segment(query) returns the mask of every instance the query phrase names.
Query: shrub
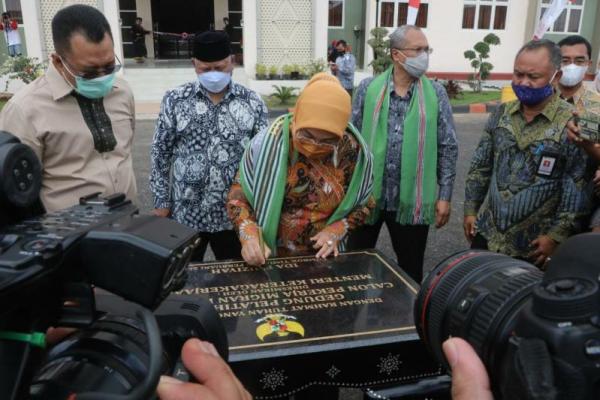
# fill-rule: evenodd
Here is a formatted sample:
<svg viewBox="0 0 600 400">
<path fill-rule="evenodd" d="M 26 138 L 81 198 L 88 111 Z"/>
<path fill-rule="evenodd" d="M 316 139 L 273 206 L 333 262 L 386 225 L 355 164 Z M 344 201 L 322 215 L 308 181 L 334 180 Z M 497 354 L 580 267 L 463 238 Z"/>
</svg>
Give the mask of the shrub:
<svg viewBox="0 0 600 400">
<path fill-rule="evenodd" d="M 309 63 L 305 68 L 306 75 L 310 78 L 318 73 L 324 72 L 327 68 L 327 64 L 324 59 L 317 59 L 310 62 Z"/>
<path fill-rule="evenodd" d="M 282 86 L 272 85 L 275 90 L 275 92 L 270 96 L 276 98 L 280 101 L 280 104 L 287 104 L 295 95 L 295 91 L 298 89 L 293 87 Z"/>
<path fill-rule="evenodd" d="M 490 34 L 486 35 L 483 41 L 478 42 L 474 45 L 472 50 L 468 50 L 464 52 L 464 57 L 471 62 L 471 66 L 474 70 L 474 74 L 469 77 L 471 87 L 477 92 L 482 92 L 482 82 L 489 78 L 490 74 L 494 67 L 490 62 L 486 61 L 490 56 L 491 46 L 500 44 L 500 38 L 491 32 Z"/>
<path fill-rule="evenodd" d="M 264 78 L 267 74 L 267 69 L 266 65 L 262 64 L 256 64 L 256 72 L 257 78 L 260 77 Z"/>
<path fill-rule="evenodd" d="M 8 75 L 5 90 L 7 92 L 10 81 L 18 79 L 22 81 L 27 85 L 42 75 L 47 67 L 45 63 L 40 62 L 35 58 L 29 58 L 25 56 L 9 57 L 0 68 L 0 76 Z"/>
<path fill-rule="evenodd" d="M 379 27 L 371 30 L 371 38 L 368 42 L 369 46 L 374 50 L 374 60 L 368 65 L 372 66 L 375 74 L 379 74 L 387 70 L 392 63 L 391 57 L 389 53 L 389 39 L 385 39 L 388 33 L 386 28 Z"/>
</svg>

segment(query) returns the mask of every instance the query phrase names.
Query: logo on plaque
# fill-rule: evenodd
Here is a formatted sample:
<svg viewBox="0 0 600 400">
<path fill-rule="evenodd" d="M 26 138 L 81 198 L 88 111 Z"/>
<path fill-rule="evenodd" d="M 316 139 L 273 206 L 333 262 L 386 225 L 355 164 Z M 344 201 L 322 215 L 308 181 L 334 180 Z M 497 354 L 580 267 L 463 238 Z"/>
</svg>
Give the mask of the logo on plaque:
<svg viewBox="0 0 600 400">
<path fill-rule="evenodd" d="M 267 338 L 272 338 L 285 337 L 291 334 L 296 334 L 304 338 L 304 328 L 301 323 L 297 322 L 297 318 L 293 316 L 281 314 L 271 314 L 254 321 L 259 324 L 256 330 L 257 337 L 263 342 Z"/>
</svg>

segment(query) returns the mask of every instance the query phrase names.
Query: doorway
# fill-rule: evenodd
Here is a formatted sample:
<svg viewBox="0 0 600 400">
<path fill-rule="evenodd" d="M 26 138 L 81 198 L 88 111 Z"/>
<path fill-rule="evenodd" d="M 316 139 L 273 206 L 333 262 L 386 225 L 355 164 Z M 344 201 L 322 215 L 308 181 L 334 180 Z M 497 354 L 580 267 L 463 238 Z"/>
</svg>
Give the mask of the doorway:
<svg viewBox="0 0 600 400">
<path fill-rule="evenodd" d="M 152 0 L 152 5 L 153 27 L 154 31 L 159 33 L 154 35 L 155 57 L 161 59 L 188 59 L 192 57 L 193 43 L 192 37 L 188 37 L 184 34 L 191 34 L 200 33 L 209 30 L 214 29 L 214 0 L 197 0 L 193 1 L 185 0 Z"/>
</svg>

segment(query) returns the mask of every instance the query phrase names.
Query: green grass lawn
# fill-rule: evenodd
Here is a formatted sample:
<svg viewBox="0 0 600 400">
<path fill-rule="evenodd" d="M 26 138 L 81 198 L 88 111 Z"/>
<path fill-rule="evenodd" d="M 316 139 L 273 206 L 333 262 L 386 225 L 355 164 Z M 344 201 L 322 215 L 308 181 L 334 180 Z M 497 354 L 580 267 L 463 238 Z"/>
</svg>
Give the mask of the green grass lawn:
<svg viewBox="0 0 600 400">
<path fill-rule="evenodd" d="M 477 103 L 485 103 L 493 101 L 499 101 L 501 98 L 501 91 L 484 91 L 480 93 L 469 91 L 465 91 L 455 99 L 450 100 L 452 106 L 461 105 L 467 105 Z"/>
<path fill-rule="evenodd" d="M 297 98 L 297 96 L 293 96 L 290 100 L 283 104 L 276 98 L 272 96 L 265 96 L 263 95 L 262 97 L 266 104 L 269 110 L 276 110 L 287 109 L 294 106 L 296 102 Z"/>
</svg>

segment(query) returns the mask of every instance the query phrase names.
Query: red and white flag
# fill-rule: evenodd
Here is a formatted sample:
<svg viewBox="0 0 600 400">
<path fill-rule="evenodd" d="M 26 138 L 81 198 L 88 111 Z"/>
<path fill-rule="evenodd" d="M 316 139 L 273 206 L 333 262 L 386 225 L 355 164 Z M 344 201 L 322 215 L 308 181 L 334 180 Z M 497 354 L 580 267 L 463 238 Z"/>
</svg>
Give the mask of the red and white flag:
<svg viewBox="0 0 600 400">
<path fill-rule="evenodd" d="M 535 31 L 533 39 L 538 40 L 542 38 L 547 30 L 551 27 L 561 14 L 566 8 L 569 2 L 573 2 L 575 0 L 553 0 L 549 7 L 546 10 L 543 16 L 539 22 L 537 27 Z"/>
<path fill-rule="evenodd" d="M 416 23 L 418 13 L 421 1 L 422 0 L 409 0 L 408 7 L 407 25 L 415 25 Z"/>
</svg>

